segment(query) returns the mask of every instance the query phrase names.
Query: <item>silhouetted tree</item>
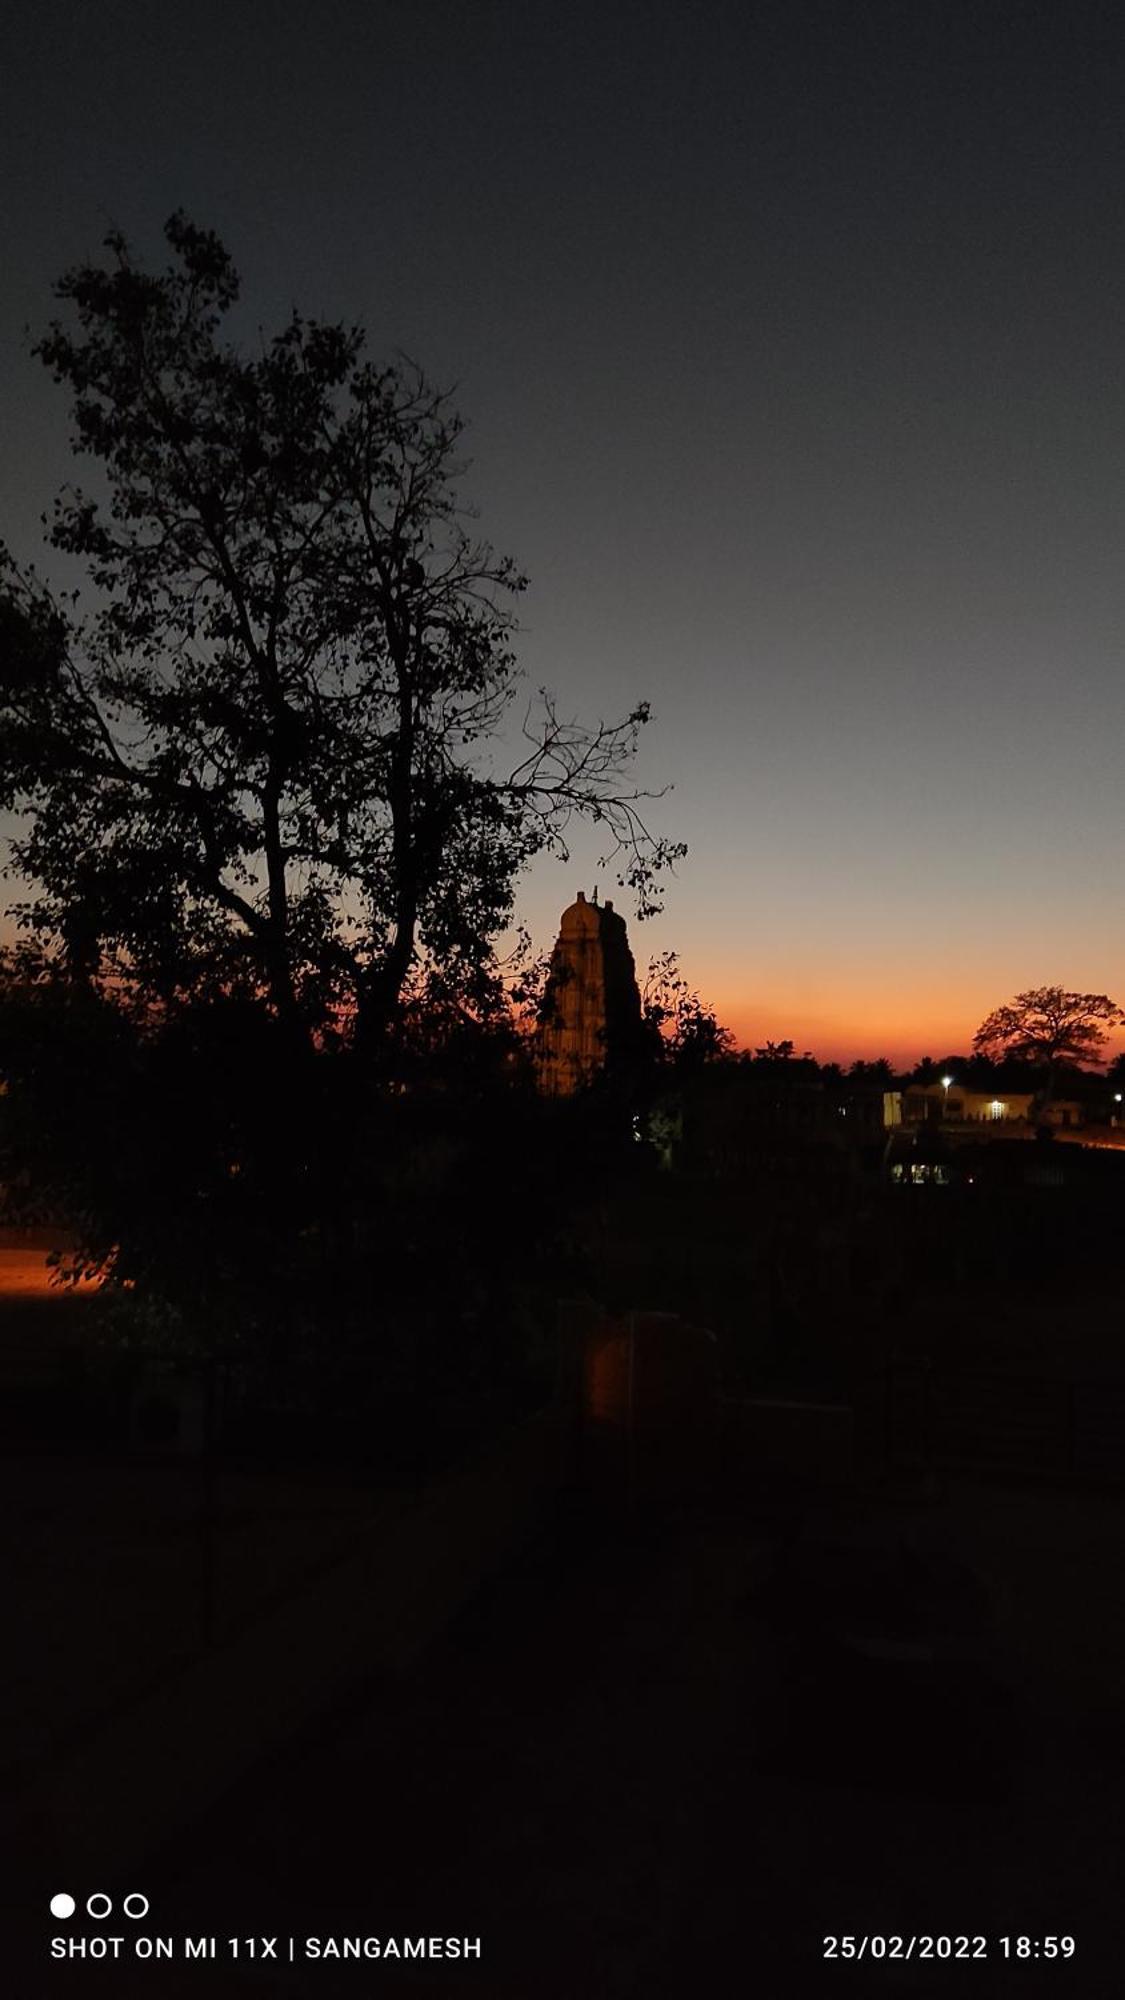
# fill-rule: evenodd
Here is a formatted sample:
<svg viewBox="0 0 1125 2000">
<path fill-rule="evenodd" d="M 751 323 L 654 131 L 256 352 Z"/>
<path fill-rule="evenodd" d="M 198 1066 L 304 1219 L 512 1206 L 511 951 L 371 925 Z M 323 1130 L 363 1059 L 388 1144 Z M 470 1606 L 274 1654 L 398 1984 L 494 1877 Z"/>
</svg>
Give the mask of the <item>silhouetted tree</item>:
<svg viewBox="0 0 1125 2000">
<path fill-rule="evenodd" d="M 848 1073 L 850 1077 L 857 1080 L 888 1085 L 894 1080 L 894 1071 L 889 1059 L 881 1058 L 870 1060 L 858 1059 L 852 1063 Z"/>
<path fill-rule="evenodd" d="M 974 1036 L 974 1052 L 998 1060 L 1006 1057 L 1031 1064 L 1043 1077 L 1045 1097 L 1049 1099 L 1060 1068 L 1099 1064 L 1111 1028 L 1125 1025 L 1125 1012 L 1106 995 L 1075 992 L 1053 986 L 1027 990 L 988 1016 Z"/>
<path fill-rule="evenodd" d="M 752 1067 L 781 1074 L 793 1073 L 805 1078 L 818 1072 L 818 1066 L 811 1052 L 807 1050 L 798 1055 L 793 1039 L 785 1038 L 776 1042 L 769 1040 L 754 1049 L 752 1057 L 746 1058 Z"/>
<path fill-rule="evenodd" d="M 1109 1066 L 1106 1072 L 1105 1083 L 1111 1094 L 1118 1092 L 1125 1094 L 1125 1052 L 1117 1056 Z"/>
<path fill-rule="evenodd" d="M 685 1068 L 728 1057 L 736 1047 L 733 1034 L 720 1024 L 714 1011 L 687 982 L 677 953 L 671 950 L 650 961 L 642 995 L 642 1026 L 649 1031 L 650 1044 L 660 1056 Z"/>
<path fill-rule="evenodd" d="M 511 1061 L 506 1039 L 461 1013 L 435 1024 L 433 1008 L 406 1024 L 391 1090 L 350 1046 L 332 1043 L 310 1055 L 301 1093 L 291 1090 L 284 1024 L 238 993 L 189 1001 L 164 1015 L 126 1005 L 99 983 L 76 982 L 60 964 L 24 951 L 0 954 L 0 1220 L 63 1223 L 77 1235 L 74 1265 L 111 1280 L 98 1311 L 127 1353 L 153 1346 L 194 1362 L 222 1358 L 255 1394 L 343 1411 L 390 1390 L 414 1397 L 523 1368 L 519 1315 L 573 1283 L 573 1200 L 596 1170 L 587 1133 L 555 1118 Z"/>
<path fill-rule="evenodd" d="M 75 269 L 57 287 L 78 328 L 54 325 L 35 351 L 73 397 L 75 449 L 100 465 L 109 504 L 68 489 L 55 505 L 51 543 L 86 566 L 98 604 L 87 618 L 7 560 L 0 602 L 0 803 L 23 816 L 13 864 L 34 893 L 19 915 L 82 975 L 115 974 L 161 1002 L 218 991 L 260 997 L 298 1039 L 348 1020 L 378 1041 L 416 980 L 433 976 L 444 999 L 486 1009 L 497 993 L 493 941 L 509 920 L 517 875 L 536 852 L 561 851 L 574 814 L 596 822 L 644 914 L 653 908 L 658 876 L 683 849 L 649 832 L 641 793 L 624 777 L 649 708 L 589 728 L 565 718 L 548 695 L 528 709 L 512 767 L 500 770 L 498 734 L 517 691 L 511 601 L 525 584 L 512 562 L 470 535 L 456 497 L 462 421 L 414 367 L 379 367 L 366 358 L 360 330 L 298 318 L 250 357 L 225 344 L 222 321 L 238 296 L 238 276 L 221 241 L 177 215 L 166 226 L 174 261 L 157 275 L 138 268 L 119 234 L 107 237 L 108 263 Z"/>
</svg>

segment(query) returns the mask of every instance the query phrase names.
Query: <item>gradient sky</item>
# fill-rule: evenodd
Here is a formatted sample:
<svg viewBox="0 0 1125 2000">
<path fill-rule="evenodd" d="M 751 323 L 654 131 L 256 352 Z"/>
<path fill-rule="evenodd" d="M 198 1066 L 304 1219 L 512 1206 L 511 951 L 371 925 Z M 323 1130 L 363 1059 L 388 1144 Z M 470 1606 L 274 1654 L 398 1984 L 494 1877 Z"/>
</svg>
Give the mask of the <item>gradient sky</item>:
<svg viewBox="0 0 1125 2000">
<path fill-rule="evenodd" d="M 697 4 L 335 0 L 198 0 L 189 8 L 38 0 L 6 42 L 1 90 L 0 532 L 23 557 L 36 554 L 38 516 L 67 472 L 65 404 L 27 349 L 49 312 L 51 282 L 118 225 L 147 258 L 161 254 L 160 223 L 179 205 L 225 238 L 244 274 L 245 325 L 273 328 L 291 308 L 365 322 L 376 352 L 402 347 L 458 392 L 476 462 L 465 484 L 488 536 L 531 574 L 520 653 L 532 685 L 549 683 L 570 711 L 613 714 L 643 695 L 655 704 L 642 777 L 676 784 L 657 824 L 691 844 L 660 921 L 631 929 L 638 960 L 674 945 L 690 977 L 745 1040 L 789 1035 L 821 1056 L 941 1054 L 966 1045 L 984 1013 L 1022 987 L 1050 982 L 1125 997 L 1120 868 L 1125 636 L 1125 26 L 1116 5 L 921 0 Z M 595 882 L 594 845 L 580 840 L 571 866 L 536 869 L 523 910 L 543 944 L 576 886 Z"/>
</svg>

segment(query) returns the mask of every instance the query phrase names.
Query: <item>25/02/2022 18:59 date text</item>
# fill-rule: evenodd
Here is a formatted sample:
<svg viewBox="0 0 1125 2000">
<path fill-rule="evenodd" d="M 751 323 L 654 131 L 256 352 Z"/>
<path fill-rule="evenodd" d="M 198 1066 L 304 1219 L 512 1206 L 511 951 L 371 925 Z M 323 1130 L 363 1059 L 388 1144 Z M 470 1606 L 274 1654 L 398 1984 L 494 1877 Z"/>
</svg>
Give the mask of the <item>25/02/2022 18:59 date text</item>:
<svg viewBox="0 0 1125 2000">
<path fill-rule="evenodd" d="M 1001 1935 L 991 1939 L 982 1935 L 928 1934 L 885 1934 L 881 1935 L 829 1934 L 822 1939 L 823 1958 L 858 1959 L 980 1959 L 997 1956 L 1006 1959 L 1069 1959 L 1075 1955 L 1076 1941 L 1072 1935 L 1050 1934 L 1039 1937 L 1028 1935 Z"/>
</svg>

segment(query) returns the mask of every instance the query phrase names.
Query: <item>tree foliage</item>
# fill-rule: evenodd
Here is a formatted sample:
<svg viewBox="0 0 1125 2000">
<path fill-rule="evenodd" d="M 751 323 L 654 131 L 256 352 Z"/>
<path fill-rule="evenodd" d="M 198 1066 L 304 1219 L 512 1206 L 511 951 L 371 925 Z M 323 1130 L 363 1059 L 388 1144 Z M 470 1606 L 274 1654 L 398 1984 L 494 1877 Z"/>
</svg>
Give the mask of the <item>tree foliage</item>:
<svg viewBox="0 0 1125 2000">
<path fill-rule="evenodd" d="M 588 1186 L 593 1151 L 588 1128 L 559 1122 L 508 1057 L 505 1038 L 462 1014 L 431 1042 L 411 1032 L 397 1048 L 393 1084 L 351 1044 L 332 1040 L 295 1064 L 284 1024 L 243 995 L 207 996 L 157 1016 L 26 952 L 0 954 L 0 1217 L 6 1224 L 63 1224 L 76 1245 L 71 1266 L 108 1279 L 96 1316 L 115 1349 L 158 1351 L 188 1362 L 223 1359 L 253 1396 L 305 1408 L 360 1409 L 388 1394 L 422 1397 L 521 1376 L 531 1361 L 520 1330 L 524 1315 L 576 1282 L 570 1218 L 575 1189 Z"/>
<path fill-rule="evenodd" d="M 878 1084 L 888 1088 L 893 1084 L 895 1072 L 889 1058 L 877 1058 L 875 1059 L 857 1059 L 851 1064 L 848 1072 L 849 1076 L 859 1082 L 868 1082 Z"/>
<path fill-rule="evenodd" d="M 1050 1075 L 1065 1065 L 1083 1066 L 1100 1063 L 1110 1029 L 1125 1025 L 1125 1012 L 1105 994 L 1078 993 L 1054 985 L 1018 993 L 1013 1001 L 992 1011 L 976 1032 L 973 1043 L 974 1053 L 998 1060 L 1005 1057 L 1029 1063 Z"/>
<path fill-rule="evenodd" d="M 733 1033 L 721 1025 L 715 1013 L 688 982 L 676 951 L 668 951 L 650 961 L 642 994 L 642 1026 L 648 1033 L 650 1044 L 660 1056 L 682 1067 L 692 1067 L 729 1056 L 736 1046 Z"/>
<path fill-rule="evenodd" d="M 447 399 L 411 365 L 377 366 L 359 329 L 294 317 L 254 354 L 239 353 L 223 336 L 240 281 L 219 238 L 176 215 L 165 229 L 173 261 L 157 274 L 138 268 L 120 235 L 107 238 L 107 262 L 74 270 L 57 287 L 73 317 L 52 327 L 35 351 L 72 396 L 75 450 L 100 467 L 102 498 L 68 489 L 55 504 L 50 542 L 87 569 L 96 607 L 84 616 L 7 558 L 0 583 L 0 803 L 23 816 L 13 864 L 32 892 L 19 914 L 80 977 L 115 974 L 162 1003 L 218 992 L 266 999 L 273 1015 L 307 1037 L 345 1021 L 380 1036 L 421 979 L 440 997 L 479 1011 L 497 998 L 494 940 L 509 921 L 519 872 L 537 852 L 564 850 L 573 817 L 593 820 L 644 914 L 656 906 L 659 877 L 683 849 L 652 834 L 628 772 L 649 707 L 588 727 L 567 718 L 548 694 L 528 706 L 507 764 L 501 752 L 518 694 L 513 607 L 525 578 L 473 532 L 457 497 L 463 425 Z"/>
</svg>

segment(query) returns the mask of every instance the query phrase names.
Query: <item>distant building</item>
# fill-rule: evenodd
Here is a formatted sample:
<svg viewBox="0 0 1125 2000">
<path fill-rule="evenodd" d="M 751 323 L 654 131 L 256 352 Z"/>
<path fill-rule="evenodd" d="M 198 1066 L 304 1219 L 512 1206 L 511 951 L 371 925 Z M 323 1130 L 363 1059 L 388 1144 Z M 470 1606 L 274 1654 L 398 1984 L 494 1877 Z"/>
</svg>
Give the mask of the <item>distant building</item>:
<svg viewBox="0 0 1125 2000">
<path fill-rule="evenodd" d="M 974 1091 L 955 1082 L 946 1085 L 940 1081 L 927 1085 L 912 1082 L 902 1091 L 902 1121 L 911 1124 L 930 1122 L 987 1124 L 1027 1122 L 1035 1093 L 1028 1092 Z"/>
<path fill-rule="evenodd" d="M 908 1125 L 938 1122 L 946 1125 L 1027 1126 L 1033 1121 L 1063 1128 L 1077 1127 L 1085 1123 L 1086 1111 L 1076 1099 L 1056 1097 L 1036 1110 L 1036 1092 L 994 1089 L 985 1091 L 969 1089 L 954 1081 L 947 1085 L 939 1081 L 928 1085 L 911 1083 L 901 1092 L 901 1120 Z"/>
<path fill-rule="evenodd" d="M 548 1095 L 570 1095 L 594 1081 L 597 1076 L 636 1046 L 641 1022 L 641 1002 L 625 922 L 610 903 L 589 902 L 580 890 L 574 903 L 563 914 L 552 958 L 538 1040 L 537 1066 L 541 1089 Z"/>
</svg>

